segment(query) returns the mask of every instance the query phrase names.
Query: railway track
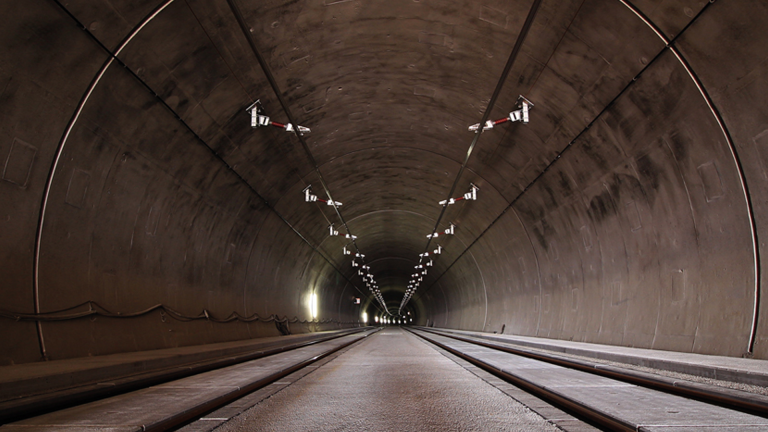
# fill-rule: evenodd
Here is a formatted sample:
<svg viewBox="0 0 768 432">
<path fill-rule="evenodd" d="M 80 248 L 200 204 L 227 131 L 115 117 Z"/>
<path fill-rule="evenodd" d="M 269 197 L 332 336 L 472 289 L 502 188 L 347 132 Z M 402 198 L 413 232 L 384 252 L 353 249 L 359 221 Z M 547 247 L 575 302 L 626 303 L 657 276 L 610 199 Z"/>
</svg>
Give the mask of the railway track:
<svg viewBox="0 0 768 432">
<path fill-rule="evenodd" d="M 622 431 L 651 430 L 678 430 L 682 428 L 721 430 L 768 430 L 768 397 L 712 385 L 672 379 L 667 377 L 551 354 L 498 342 L 426 328 L 410 329 L 410 331 L 425 340 L 497 376 L 601 429 Z"/>
<path fill-rule="evenodd" d="M 355 331 L 343 331 L 317 339 L 283 345 L 255 352 L 121 378 L 118 382 L 97 383 L 8 402 L 0 406 L 0 415 L 4 419 L 0 431 L 22 431 L 73 429 L 81 430 L 162 431 L 174 429 L 279 380 L 369 336 L 379 330 L 369 328 Z"/>
<path fill-rule="evenodd" d="M 604 430 L 635 431 L 726 430 L 768 430 L 768 397 L 710 385 L 677 380 L 661 376 L 549 353 L 475 336 L 428 328 L 405 328 L 416 336 L 481 368 L 585 422 Z M 57 391 L 48 395 L 48 413 L 34 412 L 32 399 L 14 415 L 27 414 L 25 418 L 2 426 L 0 431 L 78 430 L 151 431 L 172 430 L 187 426 L 185 430 L 211 430 L 271 394 L 288 385 L 317 366 L 334 358 L 334 354 L 364 339 L 380 329 L 346 331 L 320 336 L 314 340 L 297 341 L 250 353 L 160 371 L 123 378 L 126 385 L 110 394 L 89 393 L 90 385 L 66 391 L 79 391 L 92 399 L 88 402 L 58 410 L 65 401 L 52 402 Z M 12 419 L 12 413 L 2 410 L 2 415 Z"/>
</svg>

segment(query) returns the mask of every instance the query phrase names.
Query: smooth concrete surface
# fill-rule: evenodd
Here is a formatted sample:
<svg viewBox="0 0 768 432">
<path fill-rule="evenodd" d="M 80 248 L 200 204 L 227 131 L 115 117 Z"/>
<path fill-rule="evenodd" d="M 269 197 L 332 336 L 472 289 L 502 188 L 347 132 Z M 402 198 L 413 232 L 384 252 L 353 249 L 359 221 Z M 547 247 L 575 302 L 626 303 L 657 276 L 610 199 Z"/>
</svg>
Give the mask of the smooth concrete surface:
<svg viewBox="0 0 768 432">
<path fill-rule="evenodd" d="M 768 360 L 751 359 L 656 350 L 549 339 L 445 329 L 434 329 L 445 332 L 477 337 L 509 344 L 594 358 L 705 377 L 721 380 L 768 387 Z"/>
<path fill-rule="evenodd" d="M 47 431 L 64 429 L 91 430 L 95 431 L 108 429 L 140 431 L 159 427 L 165 423 L 200 408 L 259 383 L 265 385 L 274 380 L 284 371 L 299 364 L 310 361 L 344 344 L 363 338 L 372 332 L 367 332 L 342 337 L 297 349 L 155 386 L 145 389 L 62 410 L 2 426 L 1 430 L 16 431 Z"/>
<path fill-rule="evenodd" d="M 496 369 L 532 384 L 537 387 L 544 388 L 568 400 L 573 401 L 631 425 L 637 430 L 656 431 L 716 429 L 735 430 L 768 430 L 768 419 L 716 406 L 571 369 L 471 344 L 446 337 L 425 332 L 418 332 L 425 337 L 455 349 Z"/>
<path fill-rule="evenodd" d="M 398 328 L 388 328 L 374 335 L 310 374 L 226 423 L 217 430 L 222 432 L 291 430 L 344 431 L 375 430 L 388 431 L 555 431 L 559 429 L 502 392 L 455 363 L 412 335 Z"/>
<path fill-rule="evenodd" d="M 364 311 L 370 318 L 384 314 L 344 250 L 346 238 L 328 235 L 328 226 L 358 237 L 356 243 L 391 312 L 396 314 L 411 275 L 443 210 L 438 202 L 479 185 L 479 199 L 447 206 L 437 230 L 455 223 L 456 233 L 435 239 L 443 248 L 406 309 L 418 324 L 625 346 L 737 357 L 768 358 L 768 295 L 765 291 L 768 229 L 768 50 L 768 3 L 698 0 L 544 0 L 510 73 L 501 76 L 533 0 L 235 0 L 245 20 L 243 33 L 227 0 L 35 0 L 0 4 L 0 365 L 19 364 L 275 336 L 280 332 L 271 322 L 244 321 L 236 317 L 296 317 L 293 333 L 359 325 Z M 304 141 L 276 127 L 252 129 L 245 109 L 258 98 L 273 121 L 288 122 L 279 94 L 297 123 L 311 128 Z M 528 124 L 505 122 L 481 134 L 462 172 L 474 135 L 466 129 L 487 114 L 492 121 L 506 117 L 522 94 L 535 104 Z M 327 199 L 321 177 L 341 208 L 303 200 L 308 185 L 320 199 Z M 487 107 L 499 80 L 505 80 L 494 108 Z M 169 319 L 156 305 L 177 311 L 183 319 Z M 260 65 L 245 34 L 265 60 Z M 81 316 L 94 305 L 103 315 Z"/>
</svg>

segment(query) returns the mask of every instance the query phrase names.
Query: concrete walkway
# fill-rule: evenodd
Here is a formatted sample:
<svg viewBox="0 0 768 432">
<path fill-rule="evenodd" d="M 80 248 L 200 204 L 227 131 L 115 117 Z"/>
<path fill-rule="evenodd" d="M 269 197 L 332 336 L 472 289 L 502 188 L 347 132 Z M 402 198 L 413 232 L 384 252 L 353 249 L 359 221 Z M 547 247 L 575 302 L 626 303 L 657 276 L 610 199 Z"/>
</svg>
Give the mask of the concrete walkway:
<svg viewBox="0 0 768 432">
<path fill-rule="evenodd" d="M 480 337 L 489 340 L 527 347 L 552 351 L 641 366 L 744 384 L 768 387 L 768 360 L 719 356 L 608 345 L 543 338 L 520 336 L 435 328 L 436 330 L 468 336 Z"/>
<path fill-rule="evenodd" d="M 122 432 L 165 431 L 195 418 L 198 414 L 210 411 L 229 401 L 234 401 L 279 379 L 297 369 L 312 365 L 315 360 L 366 337 L 372 330 L 348 335 L 260 358 L 135 391 L 0 426 L 0 431 L 32 432 L 67 431 L 90 432 Z"/>
<path fill-rule="evenodd" d="M 372 336 L 330 362 L 225 424 L 216 431 L 273 431 L 277 430 L 312 431 L 462 431 L 467 430 L 554 431 L 558 429 L 538 415 L 407 332 L 396 328 L 389 328 Z"/>
</svg>

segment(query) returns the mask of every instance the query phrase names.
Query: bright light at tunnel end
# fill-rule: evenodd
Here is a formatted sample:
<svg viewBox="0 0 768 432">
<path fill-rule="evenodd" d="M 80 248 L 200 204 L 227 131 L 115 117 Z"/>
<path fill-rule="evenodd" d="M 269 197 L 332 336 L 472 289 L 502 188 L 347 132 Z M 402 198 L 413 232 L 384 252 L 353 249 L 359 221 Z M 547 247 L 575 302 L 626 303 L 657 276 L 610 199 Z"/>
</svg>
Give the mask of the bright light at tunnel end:
<svg viewBox="0 0 768 432">
<path fill-rule="evenodd" d="M 310 295 L 309 302 L 309 307 L 310 315 L 312 319 L 316 319 L 318 314 L 318 301 L 317 296 L 313 291 Z"/>
</svg>

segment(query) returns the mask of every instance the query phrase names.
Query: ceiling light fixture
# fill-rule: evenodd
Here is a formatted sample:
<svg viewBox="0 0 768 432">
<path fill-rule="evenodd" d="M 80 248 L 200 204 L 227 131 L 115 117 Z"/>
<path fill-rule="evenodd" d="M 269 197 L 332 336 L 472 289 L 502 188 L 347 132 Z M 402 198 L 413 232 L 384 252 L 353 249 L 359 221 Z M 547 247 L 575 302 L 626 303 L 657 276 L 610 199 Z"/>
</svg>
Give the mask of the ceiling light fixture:
<svg viewBox="0 0 768 432">
<path fill-rule="evenodd" d="M 510 121 L 515 122 L 519 121 L 525 124 L 529 123 L 529 111 L 533 108 L 534 104 L 529 101 L 528 99 L 521 95 L 520 95 L 516 104 L 517 109 L 509 113 L 507 117 L 495 121 L 487 120 L 483 128 L 483 132 L 494 128 L 494 126 L 500 124 Z M 468 131 L 477 132 L 481 123 L 477 123 L 468 127 Z"/>
<path fill-rule="evenodd" d="M 342 206 L 341 202 L 329 200 L 320 199 L 315 195 L 310 192 L 312 192 L 311 188 L 311 184 L 301 190 L 305 197 L 305 202 L 317 202 L 317 201 L 325 203 L 329 206 Z"/>
<path fill-rule="evenodd" d="M 439 205 L 445 206 L 454 204 L 459 201 L 464 200 L 477 200 L 477 191 L 479 191 L 479 187 L 470 182 L 470 190 L 461 197 L 457 198 L 451 198 L 447 200 L 439 201 Z"/>
<path fill-rule="evenodd" d="M 256 101 L 245 110 L 251 114 L 251 128 L 257 128 L 265 126 L 272 126 L 281 128 L 288 132 L 295 132 L 294 127 L 291 123 L 283 124 L 271 121 L 270 117 L 266 115 L 264 110 L 259 100 Z M 301 135 L 311 132 L 310 128 L 302 126 L 298 126 L 298 133 Z"/>
</svg>

